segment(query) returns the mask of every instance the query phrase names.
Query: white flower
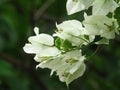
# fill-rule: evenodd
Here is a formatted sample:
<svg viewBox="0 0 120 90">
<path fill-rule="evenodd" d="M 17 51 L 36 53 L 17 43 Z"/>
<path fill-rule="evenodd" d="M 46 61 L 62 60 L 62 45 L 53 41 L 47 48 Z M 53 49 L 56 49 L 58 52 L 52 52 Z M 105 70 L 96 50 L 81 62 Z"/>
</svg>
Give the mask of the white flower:
<svg viewBox="0 0 120 90">
<path fill-rule="evenodd" d="M 110 12 L 114 12 L 114 11 L 119 5 L 113 0 L 95 0 L 93 4 L 93 10 L 92 11 L 93 15 L 106 15 Z"/>
<path fill-rule="evenodd" d="M 52 74 L 55 70 L 56 74 L 60 77 L 59 78 L 62 82 L 66 82 L 67 85 L 73 81 L 73 80 L 78 78 L 78 77 L 82 76 L 85 70 L 85 63 L 84 65 L 85 56 L 82 56 L 81 51 L 77 50 L 73 50 L 73 51 L 66 52 L 65 54 L 61 54 L 60 56 L 56 57 L 55 58 L 50 60 L 44 61 L 37 66 L 37 67 L 44 68 L 48 68 L 52 70 L 51 72 Z"/>
<path fill-rule="evenodd" d="M 35 60 L 39 62 L 42 60 L 36 59 L 36 58 L 47 57 L 55 56 L 61 52 L 57 49 L 57 48 L 52 45 L 54 45 L 54 41 L 53 37 L 47 34 L 39 34 L 39 33 L 37 29 L 34 29 L 36 34 L 36 36 L 31 36 L 28 40 L 30 43 L 25 44 L 25 46 L 23 48 L 26 53 L 36 54 L 36 55 L 35 59 Z"/>
<path fill-rule="evenodd" d="M 90 7 L 94 0 L 67 0 L 66 6 L 68 15 L 70 15 L 83 10 L 88 9 L 88 7 Z"/>
<path fill-rule="evenodd" d="M 93 14 L 96 15 L 106 15 L 110 12 L 114 12 L 114 11 L 119 5 L 113 0 L 67 0 L 66 6 L 68 15 L 70 15 L 83 10 L 87 9 L 91 6 L 93 6 L 92 11 Z"/>
<path fill-rule="evenodd" d="M 73 46 L 77 46 L 88 43 L 88 39 L 87 41 L 86 38 L 85 39 L 84 34 L 87 32 L 85 32 L 83 27 L 82 26 L 81 22 L 77 20 L 67 20 L 69 21 L 64 21 L 64 22 L 60 24 L 56 24 L 57 29 L 56 34 L 53 34 L 53 36 L 57 36 L 63 39 L 65 39 L 71 42 Z"/>
<path fill-rule="evenodd" d="M 91 35 L 101 35 L 99 36 L 103 37 L 107 39 L 111 39 L 115 38 L 115 33 L 118 33 L 118 29 L 117 31 L 118 26 L 117 21 L 107 17 L 108 16 L 98 15 L 93 15 L 91 16 L 85 16 L 85 20 L 83 21 L 84 27 L 85 25 L 86 34 Z"/>
</svg>

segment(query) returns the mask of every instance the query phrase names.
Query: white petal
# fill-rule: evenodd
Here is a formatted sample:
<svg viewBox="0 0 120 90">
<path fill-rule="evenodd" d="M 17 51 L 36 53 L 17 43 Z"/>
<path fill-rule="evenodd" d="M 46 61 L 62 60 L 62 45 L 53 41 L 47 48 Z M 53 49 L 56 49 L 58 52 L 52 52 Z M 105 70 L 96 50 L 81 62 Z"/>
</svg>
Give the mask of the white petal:
<svg viewBox="0 0 120 90">
<path fill-rule="evenodd" d="M 25 44 L 25 47 L 24 45 L 23 49 L 26 53 L 30 53 L 34 54 L 38 52 L 41 48 L 33 46 L 32 44 Z"/>
<path fill-rule="evenodd" d="M 40 34 L 36 36 L 31 36 L 28 40 L 30 41 L 28 42 L 34 43 L 38 43 L 51 46 L 54 44 L 54 40 L 53 37 L 47 34 Z"/>
<path fill-rule="evenodd" d="M 34 58 L 35 61 L 37 62 L 41 62 L 41 61 L 38 55 L 37 54 Z"/>
<path fill-rule="evenodd" d="M 84 21 L 83 22 L 83 23 L 85 27 L 85 31 L 86 29 L 88 33 L 86 34 L 91 35 L 101 35 L 99 36 L 103 37 L 107 39 L 111 39 L 115 38 L 115 33 L 118 33 L 118 25 L 116 20 L 111 20 L 113 19 L 106 17 L 108 16 L 100 15 L 94 15 L 90 16 L 86 16 Z"/>
<path fill-rule="evenodd" d="M 94 15 L 106 15 L 110 12 L 113 12 L 118 6 L 118 4 L 113 0 L 95 0 L 95 2 L 93 4 L 93 11 L 92 11 Z"/>
<path fill-rule="evenodd" d="M 37 64 L 37 67 L 46 68 L 52 69 L 51 70 L 56 72 L 59 77 L 59 78 L 62 82 L 66 82 L 66 84 L 68 84 L 73 81 L 73 80 L 77 78 L 83 74 L 85 70 L 85 66 L 84 61 L 85 57 L 83 56 L 81 56 L 81 51 L 77 50 L 73 50 L 73 51 L 68 52 L 64 54 L 62 54 L 59 56 L 50 60 L 44 61 L 39 64 L 38 66 Z M 74 62 L 73 60 L 73 62 L 71 61 L 72 59 L 74 60 L 78 60 Z M 68 76 L 67 74 L 68 72 Z"/>
<path fill-rule="evenodd" d="M 65 21 L 62 23 L 55 26 L 59 29 L 58 30 L 60 29 L 61 30 L 64 30 L 62 31 L 76 36 L 80 35 L 83 29 L 81 22 L 77 20 L 67 20 L 69 21 Z M 62 32 L 61 31 L 61 33 L 62 33 Z"/>
<path fill-rule="evenodd" d="M 40 55 L 41 57 L 44 56 L 55 56 L 61 53 L 60 52 L 56 47 L 47 47 L 49 48 L 44 48 L 44 49 Z"/>
<path fill-rule="evenodd" d="M 105 37 L 107 39 L 114 39 L 115 37 L 115 31 L 111 30 L 113 31 L 107 31 L 102 33 L 101 36 L 101 37 Z"/>
<path fill-rule="evenodd" d="M 70 15 L 83 10 L 88 9 L 88 7 L 90 7 L 94 0 L 75 0 L 77 1 L 73 0 L 67 0 L 66 6 L 68 15 Z"/>
<path fill-rule="evenodd" d="M 39 35 L 39 29 L 40 28 L 36 27 L 34 29 L 35 34 L 38 35 Z"/>
<path fill-rule="evenodd" d="M 81 62 L 77 64 L 69 71 L 70 73 L 71 74 L 72 74 L 77 71 L 80 67 L 82 63 L 83 62 Z"/>
<path fill-rule="evenodd" d="M 71 83 L 71 82 L 79 77 L 81 77 L 85 71 L 86 66 L 85 66 L 84 62 L 82 65 L 81 63 L 81 66 L 77 71 L 72 74 L 67 78 L 66 83 L 67 85 Z"/>
<path fill-rule="evenodd" d="M 63 39 L 65 39 L 72 43 L 73 46 L 76 46 L 83 45 L 84 42 L 86 42 L 83 38 L 85 37 L 83 36 L 86 32 L 82 25 L 80 21 L 76 20 L 67 20 L 69 21 L 64 21 L 64 22 L 60 24 L 56 24 L 56 26 L 58 30 L 55 35 L 54 33 L 53 36 L 57 36 Z"/>
</svg>

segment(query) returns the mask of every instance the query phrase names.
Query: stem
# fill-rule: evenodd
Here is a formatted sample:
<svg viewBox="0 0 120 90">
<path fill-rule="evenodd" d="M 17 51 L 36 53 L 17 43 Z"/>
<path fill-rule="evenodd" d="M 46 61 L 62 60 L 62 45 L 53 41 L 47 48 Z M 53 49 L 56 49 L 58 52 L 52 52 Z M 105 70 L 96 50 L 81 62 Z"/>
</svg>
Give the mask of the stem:
<svg viewBox="0 0 120 90">
<path fill-rule="evenodd" d="M 88 60 L 96 54 L 100 48 L 101 45 L 98 45 L 96 49 L 92 54 L 91 56 L 87 57 L 86 61 L 87 60 Z"/>
<path fill-rule="evenodd" d="M 71 34 L 68 34 L 74 37 L 78 38 L 84 41 L 89 44 L 90 42 L 85 39 L 78 36 L 75 36 Z"/>
</svg>

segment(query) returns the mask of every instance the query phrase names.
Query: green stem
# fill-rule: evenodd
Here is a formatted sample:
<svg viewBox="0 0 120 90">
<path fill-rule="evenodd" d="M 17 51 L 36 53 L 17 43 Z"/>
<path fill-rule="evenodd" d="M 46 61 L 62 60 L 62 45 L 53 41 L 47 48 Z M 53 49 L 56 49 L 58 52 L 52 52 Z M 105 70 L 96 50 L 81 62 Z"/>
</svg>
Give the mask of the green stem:
<svg viewBox="0 0 120 90">
<path fill-rule="evenodd" d="M 76 36 L 69 34 L 72 36 L 80 39 L 84 41 L 89 44 L 90 42 L 85 39 L 78 36 Z"/>
<path fill-rule="evenodd" d="M 96 54 L 100 48 L 101 45 L 98 45 L 96 49 L 91 56 L 87 57 L 86 61 L 87 60 L 88 60 Z"/>
</svg>

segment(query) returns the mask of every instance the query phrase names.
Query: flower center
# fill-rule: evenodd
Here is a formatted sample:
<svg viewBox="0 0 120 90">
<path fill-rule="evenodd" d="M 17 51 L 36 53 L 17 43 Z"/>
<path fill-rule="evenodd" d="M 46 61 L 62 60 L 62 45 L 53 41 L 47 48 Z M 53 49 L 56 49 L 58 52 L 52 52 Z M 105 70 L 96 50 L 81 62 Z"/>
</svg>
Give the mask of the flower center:
<svg viewBox="0 0 120 90">
<path fill-rule="evenodd" d="M 56 32 L 58 33 L 62 33 L 64 31 L 61 29 L 57 29 Z"/>
<path fill-rule="evenodd" d="M 74 2 L 78 2 L 78 0 L 71 0 Z"/>
<path fill-rule="evenodd" d="M 66 63 L 70 63 L 70 65 L 71 65 L 76 62 L 79 61 L 72 58 L 69 59 L 66 59 L 65 61 Z"/>
</svg>

